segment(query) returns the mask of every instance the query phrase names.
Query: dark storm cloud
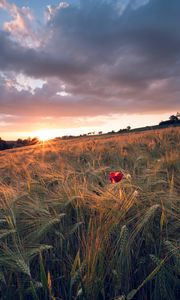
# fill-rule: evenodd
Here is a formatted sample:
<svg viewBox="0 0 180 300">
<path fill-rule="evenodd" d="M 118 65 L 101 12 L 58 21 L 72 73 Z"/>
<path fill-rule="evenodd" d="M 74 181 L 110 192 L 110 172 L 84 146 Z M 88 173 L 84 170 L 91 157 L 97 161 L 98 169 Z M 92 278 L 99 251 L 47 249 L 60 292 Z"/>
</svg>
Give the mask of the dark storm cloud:
<svg viewBox="0 0 180 300">
<path fill-rule="evenodd" d="M 48 53 L 48 49 L 44 50 L 45 49 L 28 49 L 23 47 L 15 41 L 11 40 L 8 33 L 1 31 L 0 34 L 0 71 L 8 71 L 22 72 L 30 76 L 39 77 L 43 77 L 54 76 L 60 77 L 62 76 L 66 78 L 67 75 L 74 74 L 78 74 L 83 72 L 84 68 L 80 63 L 75 63 L 74 61 L 70 62 L 64 58 L 58 57 L 58 55 L 54 56 Z"/>
<path fill-rule="evenodd" d="M 41 89 L 37 89 L 34 94 L 23 91 L 19 92 L 14 88 L 6 89 L 3 82 L 0 87 L 1 92 L 0 99 L 0 111 L 4 113 L 27 114 L 45 114 L 68 116 L 92 115 L 127 112 L 159 112 L 178 109 L 180 93 L 179 89 L 180 83 L 180 1 L 176 0 L 124 1 L 120 0 L 112 1 L 80 0 L 78 6 L 72 5 L 68 7 L 54 10 L 54 14 L 49 21 L 46 28 L 48 39 L 41 47 L 35 49 L 25 48 L 10 38 L 10 35 L 1 30 L 0 35 L 0 69 L 5 72 L 21 72 L 29 76 L 44 78 L 48 81 Z M 72 95 L 65 97 L 56 95 L 63 81 L 66 85 L 67 92 Z"/>
</svg>

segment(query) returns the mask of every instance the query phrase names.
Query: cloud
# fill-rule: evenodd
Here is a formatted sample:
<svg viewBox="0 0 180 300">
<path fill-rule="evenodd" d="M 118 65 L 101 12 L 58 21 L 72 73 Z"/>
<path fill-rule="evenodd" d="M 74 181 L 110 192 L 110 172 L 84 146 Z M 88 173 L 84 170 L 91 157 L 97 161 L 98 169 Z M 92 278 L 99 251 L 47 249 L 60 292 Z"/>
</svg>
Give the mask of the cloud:
<svg viewBox="0 0 180 300">
<path fill-rule="evenodd" d="M 28 91 L 32 94 L 34 94 L 35 90 L 38 88 L 42 88 L 42 86 L 47 82 L 40 79 L 37 79 L 26 76 L 20 73 L 20 74 L 13 73 L 7 72 L 9 73 L 1 73 L 2 78 L 3 78 L 6 89 L 10 90 L 15 88 L 18 91 Z"/>
<path fill-rule="evenodd" d="M 27 47 L 35 47 L 39 46 L 38 36 L 34 29 L 32 25 L 34 20 L 33 14 L 31 9 L 28 7 L 24 6 L 20 8 L 13 3 L 12 4 L 10 3 L 6 0 L 1 0 L 0 3 L 0 9 L 3 9 L 7 11 L 10 16 L 11 16 L 12 20 L 4 22 L 3 27 L 4 31 L 9 32 L 12 38 L 13 38 L 21 44 Z"/>
<path fill-rule="evenodd" d="M 18 115 L 35 116 L 70 117 L 95 116 L 119 113 L 154 113 L 167 112 L 172 109 L 177 110 L 179 105 L 180 65 L 180 20 L 179 16 L 180 0 L 150 0 L 128 1 L 118 0 L 110 1 L 80 0 L 78 5 L 62 2 L 57 6 L 49 6 L 48 10 L 50 15 L 44 29 L 47 33 L 48 39 L 38 47 L 30 48 L 19 43 L 18 39 L 11 40 L 10 32 L 0 31 L 0 68 L 3 73 L 12 80 L 20 73 L 32 78 L 40 79 L 46 82 L 41 88 L 36 88 L 33 93 L 22 88 L 19 92 L 15 85 L 7 86 L 7 81 L 2 78 L 0 84 L 1 95 L 0 100 L 0 112 Z M 65 85 L 65 90 L 61 87 Z"/>
<path fill-rule="evenodd" d="M 56 14 L 60 9 L 64 9 L 69 7 L 70 5 L 69 3 L 65 2 L 61 2 L 57 5 L 47 5 L 46 8 L 45 12 L 45 16 L 49 22 Z"/>
</svg>

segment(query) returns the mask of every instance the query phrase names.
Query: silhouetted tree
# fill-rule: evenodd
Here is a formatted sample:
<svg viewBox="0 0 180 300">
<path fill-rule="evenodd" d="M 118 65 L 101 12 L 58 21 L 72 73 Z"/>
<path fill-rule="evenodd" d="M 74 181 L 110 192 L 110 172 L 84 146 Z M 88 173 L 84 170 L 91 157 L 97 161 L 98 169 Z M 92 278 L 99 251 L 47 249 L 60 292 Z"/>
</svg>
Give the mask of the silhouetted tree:
<svg viewBox="0 0 180 300">
<path fill-rule="evenodd" d="M 23 140 L 19 138 L 16 142 L 17 147 L 22 147 L 23 145 Z"/>
<path fill-rule="evenodd" d="M 178 121 L 178 117 L 174 115 L 171 115 L 169 118 L 169 120 L 173 122 Z"/>
<path fill-rule="evenodd" d="M 176 114 L 177 115 L 171 115 L 169 118 L 169 120 L 163 121 L 162 121 L 158 124 L 161 126 L 166 126 L 170 125 L 169 126 L 173 125 L 177 125 L 180 124 L 180 118 L 179 120 L 180 115 L 178 111 Z"/>
<path fill-rule="evenodd" d="M 34 137 L 31 141 L 31 145 L 35 145 L 35 144 L 39 143 L 39 141 L 37 137 Z"/>
<path fill-rule="evenodd" d="M 7 145 L 6 141 L 5 141 L 0 138 L 0 150 L 4 150 L 8 148 Z"/>
</svg>

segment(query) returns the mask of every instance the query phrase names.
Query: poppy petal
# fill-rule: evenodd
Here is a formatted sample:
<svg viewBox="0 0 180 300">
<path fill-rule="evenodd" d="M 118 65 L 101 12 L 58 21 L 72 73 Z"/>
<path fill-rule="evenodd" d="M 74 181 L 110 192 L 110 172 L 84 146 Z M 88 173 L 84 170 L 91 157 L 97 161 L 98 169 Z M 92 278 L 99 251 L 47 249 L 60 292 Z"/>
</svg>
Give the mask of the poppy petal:
<svg viewBox="0 0 180 300">
<path fill-rule="evenodd" d="M 110 172 L 109 177 L 109 178 L 112 184 L 113 183 L 118 183 L 119 182 L 124 178 L 124 174 L 120 171 L 121 172 L 117 171 L 115 172 Z"/>
</svg>

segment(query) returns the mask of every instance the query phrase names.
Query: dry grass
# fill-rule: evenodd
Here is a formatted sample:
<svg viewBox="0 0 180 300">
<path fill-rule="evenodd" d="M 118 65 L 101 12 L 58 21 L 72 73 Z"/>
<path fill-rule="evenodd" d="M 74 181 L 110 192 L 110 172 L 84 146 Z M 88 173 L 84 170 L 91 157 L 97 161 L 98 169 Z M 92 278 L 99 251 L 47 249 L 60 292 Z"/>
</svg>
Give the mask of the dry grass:
<svg viewBox="0 0 180 300">
<path fill-rule="evenodd" d="M 80 138 L 76 140 L 51 142 L 39 145 L 13 150 L 4 151 L 0 153 L 0 276 L 0 289 L 1 299 L 103 299 L 178 300 L 179 270 L 180 265 L 178 233 L 179 229 L 180 155 L 180 130 L 176 128 L 121 136 L 97 137 Z M 114 185 L 110 184 L 108 175 L 111 170 L 123 170 L 127 178 Z"/>
</svg>

